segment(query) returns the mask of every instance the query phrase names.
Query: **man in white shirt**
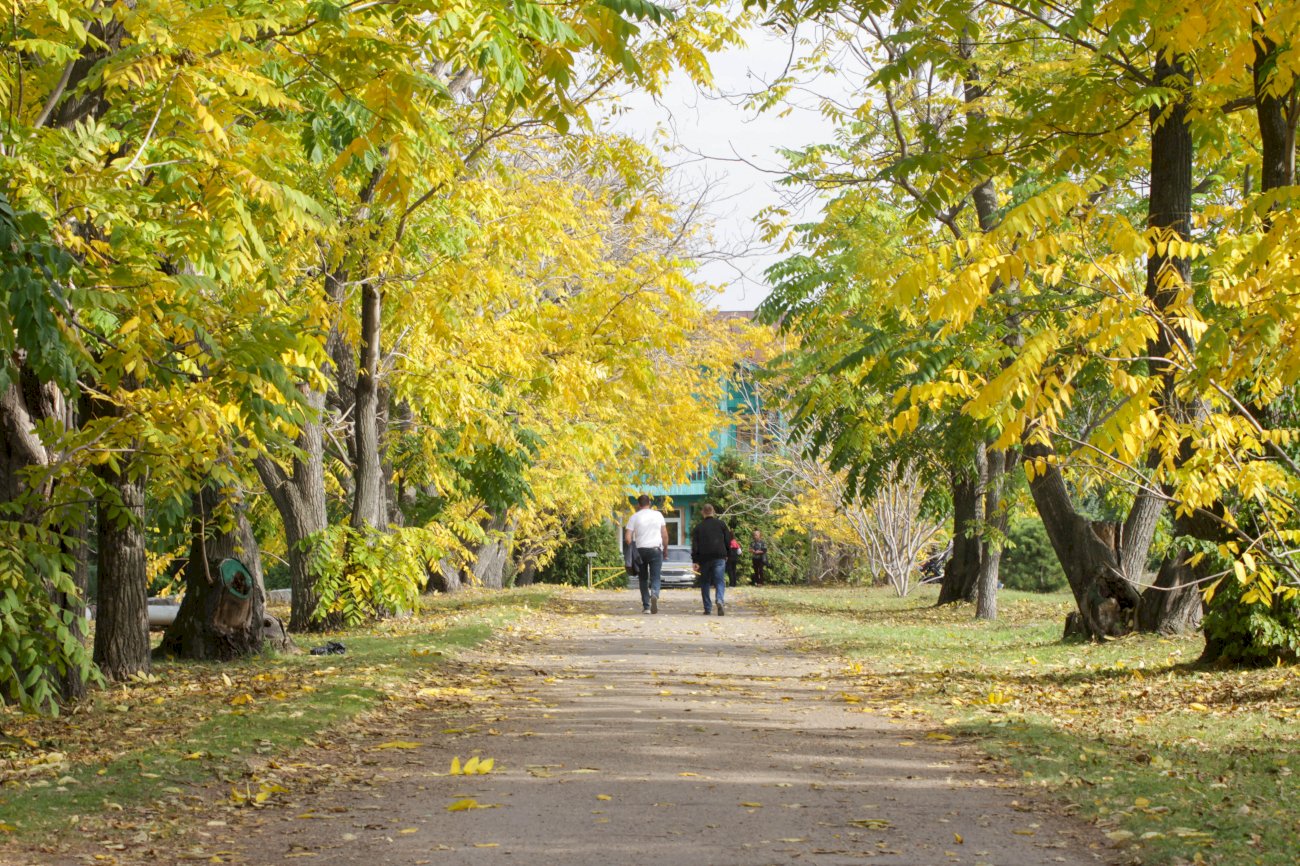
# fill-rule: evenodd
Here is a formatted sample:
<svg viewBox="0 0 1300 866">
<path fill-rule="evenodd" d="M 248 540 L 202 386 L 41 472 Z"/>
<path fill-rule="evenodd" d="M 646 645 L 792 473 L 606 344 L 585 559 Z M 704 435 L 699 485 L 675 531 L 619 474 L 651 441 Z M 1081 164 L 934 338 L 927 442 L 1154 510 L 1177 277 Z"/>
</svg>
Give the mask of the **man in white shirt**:
<svg viewBox="0 0 1300 866">
<path fill-rule="evenodd" d="M 643 494 L 638 499 L 638 509 L 627 522 L 624 537 L 625 544 L 635 546 L 640 560 L 638 574 L 644 614 L 657 613 L 661 582 L 662 565 L 668 548 L 668 532 L 663 515 L 651 507 L 651 497 Z"/>
</svg>

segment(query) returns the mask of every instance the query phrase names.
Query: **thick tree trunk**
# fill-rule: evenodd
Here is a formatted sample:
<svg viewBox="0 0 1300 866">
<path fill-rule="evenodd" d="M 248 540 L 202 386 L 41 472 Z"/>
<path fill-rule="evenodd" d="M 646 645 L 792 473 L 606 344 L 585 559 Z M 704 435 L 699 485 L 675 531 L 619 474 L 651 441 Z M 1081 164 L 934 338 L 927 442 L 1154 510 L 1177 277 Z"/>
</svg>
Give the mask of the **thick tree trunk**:
<svg viewBox="0 0 1300 866">
<path fill-rule="evenodd" d="M 231 504 L 235 519 L 234 527 L 223 529 L 218 522 L 228 494 L 214 488 L 207 488 L 195 497 L 191 550 L 185 573 L 186 593 L 175 620 L 166 630 L 159 648 L 160 653 L 195 660 L 229 660 L 262 652 L 265 624 L 265 598 L 259 549 L 241 505 Z M 224 574 L 222 566 L 226 560 L 236 560 L 244 566 L 243 570 L 228 569 Z"/>
<path fill-rule="evenodd" d="M 502 514 L 487 521 L 484 527 L 486 534 L 485 542 L 480 546 L 472 569 L 476 583 L 483 587 L 491 589 L 502 589 L 505 582 L 505 568 L 509 562 L 514 530 L 514 520 L 509 520 Z"/>
<path fill-rule="evenodd" d="M 130 460 L 124 460 L 121 473 L 105 466 L 98 472 L 106 487 L 100 494 L 97 511 L 98 542 L 97 605 L 94 651 L 94 660 L 104 675 L 112 681 L 150 670 L 150 645 L 147 606 L 146 548 L 144 526 L 145 483 L 144 478 L 130 475 Z"/>
<path fill-rule="evenodd" d="M 956 477 L 952 482 L 953 516 L 952 556 L 945 565 L 938 605 L 975 601 L 980 573 L 981 547 L 979 528 L 983 521 L 984 500 L 981 494 L 982 478 Z M 977 468 L 982 469 L 984 462 L 981 458 L 977 463 Z"/>
<path fill-rule="evenodd" d="M 353 510 L 350 524 L 357 529 L 383 529 L 387 526 L 386 500 L 379 428 L 379 389 L 382 294 L 378 286 L 367 283 L 362 290 L 361 342 L 354 412 L 354 425 L 356 449 Z"/>
<path fill-rule="evenodd" d="M 450 558 L 442 558 L 430 575 L 430 588 L 437 592 L 450 594 L 459 591 L 462 586 L 461 571 Z"/>
<path fill-rule="evenodd" d="M 1191 228 L 1194 146 L 1189 119 L 1193 72 L 1185 56 L 1167 57 L 1162 53 L 1157 56 L 1153 72 L 1157 82 L 1178 88 L 1180 96 L 1173 105 L 1151 108 L 1151 174 L 1148 223 L 1150 227 L 1174 232 L 1183 240 L 1191 239 Z M 1186 631 L 1190 623 L 1199 624 L 1200 600 L 1196 570 L 1187 564 L 1190 556 L 1186 550 L 1173 551 L 1160 569 L 1156 586 L 1148 591 L 1138 618 L 1138 626 L 1146 630 L 1168 633 Z M 1161 311 L 1167 310 L 1191 284 L 1191 264 L 1186 258 L 1168 255 L 1155 248 L 1148 258 L 1146 293 Z M 1164 412 L 1183 422 L 1193 421 L 1203 413 L 1198 403 L 1187 404 L 1179 394 L 1175 382 L 1177 371 L 1173 364 L 1159 366 L 1163 377 L 1162 398 Z M 1166 323 L 1149 349 L 1154 358 L 1170 358 L 1175 352 L 1175 342 L 1194 347 L 1194 337 Z M 1190 459 L 1190 441 L 1184 441 L 1179 461 Z"/>
<path fill-rule="evenodd" d="M 1057 467 L 1049 464 L 1048 468 L 1036 467 L 1030 484 L 1031 492 L 1047 533 L 1068 580 L 1078 609 L 1067 623 L 1067 634 L 1074 633 L 1095 639 L 1117 636 L 1132 630 L 1140 598 L 1137 587 L 1122 575 L 1120 563 L 1124 556 L 1122 530 L 1114 524 L 1092 521 L 1078 514 L 1074 509 L 1063 477 Z M 1049 451 L 1041 445 L 1026 446 L 1026 461 L 1049 457 Z"/>
<path fill-rule="evenodd" d="M 260 456 L 254 463 L 281 516 L 285 530 L 292 593 L 289 630 L 295 632 L 319 631 L 328 625 L 324 619 L 316 620 L 314 615 L 319 602 L 315 575 L 312 570 L 312 543 L 327 526 L 323 452 L 323 425 L 320 416 L 302 423 L 295 445 L 297 450 L 288 472 L 267 455 Z M 324 394 L 309 391 L 304 395 L 310 407 L 317 412 L 324 411 Z"/>
</svg>

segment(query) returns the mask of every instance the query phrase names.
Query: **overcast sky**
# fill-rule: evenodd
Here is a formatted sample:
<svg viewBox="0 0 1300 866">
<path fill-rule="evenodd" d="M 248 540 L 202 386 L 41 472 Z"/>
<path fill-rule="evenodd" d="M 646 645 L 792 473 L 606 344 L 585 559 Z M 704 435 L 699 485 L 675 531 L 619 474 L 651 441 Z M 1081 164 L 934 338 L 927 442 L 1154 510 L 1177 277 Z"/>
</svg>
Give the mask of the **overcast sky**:
<svg viewBox="0 0 1300 866">
<path fill-rule="evenodd" d="M 812 105 L 792 106 L 790 112 L 771 111 L 761 114 L 746 106 L 746 95 L 765 89 L 765 83 L 778 78 L 790 60 L 790 41 L 759 31 L 749 31 L 746 45 L 712 57 L 715 88 L 704 92 L 677 73 L 657 100 L 638 92 L 621 100 L 626 110 L 610 121 L 615 129 L 666 148 L 660 155 L 673 170 L 678 188 L 691 198 L 707 186 L 710 212 L 714 225 L 711 260 L 702 266 L 696 278 L 722 289 L 713 304 L 722 310 L 752 310 L 769 292 L 762 272 L 781 257 L 762 243 L 754 219 L 765 207 L 782 204 L 789 196 L 778 185 L 783 162 L 777 150 L 830 140 L 831 128 Z"/>
</svg>

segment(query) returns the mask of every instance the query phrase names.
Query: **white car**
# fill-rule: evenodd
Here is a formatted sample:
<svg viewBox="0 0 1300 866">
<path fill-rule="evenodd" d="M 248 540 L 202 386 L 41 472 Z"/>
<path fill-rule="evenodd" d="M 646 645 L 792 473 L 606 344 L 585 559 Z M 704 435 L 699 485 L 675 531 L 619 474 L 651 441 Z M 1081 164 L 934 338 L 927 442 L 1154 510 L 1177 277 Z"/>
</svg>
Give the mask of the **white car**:
<svg viewBox="0 0 1300 866">
<path fill-rule="evenodd" d="M 696 577 L 691 560 L 690 549 L 682 547 L 669 547 L 661 572 L 661 587 L 665 588 L 684 587 L 688 588 L 696 586 Z M 631 589 L 639 589 L 639 578 L 635 575 L 629 575 L 628 586 Z"/>
</svg>

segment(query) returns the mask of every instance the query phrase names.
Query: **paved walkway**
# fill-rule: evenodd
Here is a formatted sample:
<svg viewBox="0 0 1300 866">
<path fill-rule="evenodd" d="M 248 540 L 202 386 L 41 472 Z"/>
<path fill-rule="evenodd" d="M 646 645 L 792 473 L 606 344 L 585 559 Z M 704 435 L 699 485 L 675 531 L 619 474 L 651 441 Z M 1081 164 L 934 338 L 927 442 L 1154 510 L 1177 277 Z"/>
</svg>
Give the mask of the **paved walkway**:
<svg viewBox="0 0 1300 866">
<path fill-rule="evenodd" d="M 437 722 L 453 732 L 415 751 L 384 751 L 374 780 L 328 788 L 313 810 L 329 820 L 304 820 L 299 809 L 264 809 L 243 838 L 245 863 L 284 863 L 298 857 L 334 866 L 446 864 L 762 866 L 766 864 L 997 864 L 1098 864 L 1107 856 L 1100 833 L 1070 820 L 1025 808 L 1034 793 L 1005 786 L 970 763 L 972 751 L 869 712 L 844 699 L 839 662 L 800 652 L 774 621 L 746 607 L 742 590 L 723 617 L 703 617 L 695 592 L 666 592 L 660 615 L 643 616 L 632 592 L 578 596 L 587 613 L 566 615 L 552 634 L 525 641 L 504 657 L 479 660 L 499 681 L 500 699 L 476 705 L 464 719 Z M 490 775 L 446 776 L 452 754 L 463 760 L 475 752 L 496 762 Z M 448 806 L 464 798 L 489 807 L 449 813 Z"/>
</svg>

